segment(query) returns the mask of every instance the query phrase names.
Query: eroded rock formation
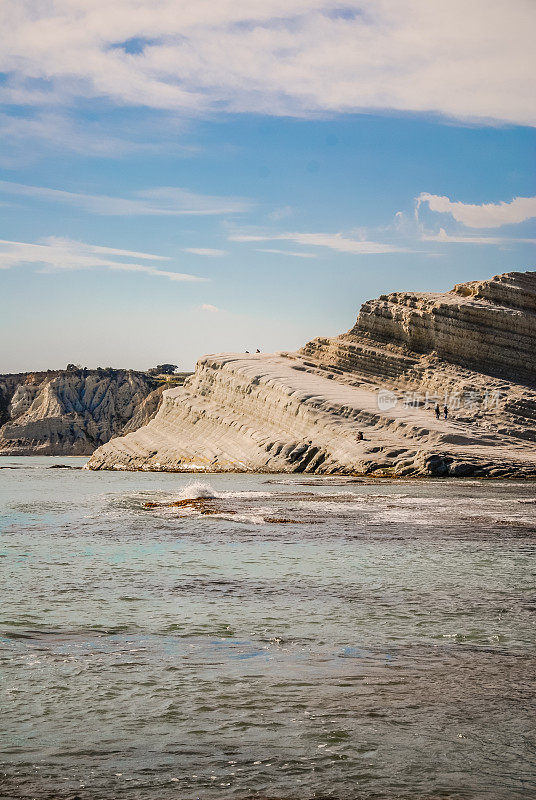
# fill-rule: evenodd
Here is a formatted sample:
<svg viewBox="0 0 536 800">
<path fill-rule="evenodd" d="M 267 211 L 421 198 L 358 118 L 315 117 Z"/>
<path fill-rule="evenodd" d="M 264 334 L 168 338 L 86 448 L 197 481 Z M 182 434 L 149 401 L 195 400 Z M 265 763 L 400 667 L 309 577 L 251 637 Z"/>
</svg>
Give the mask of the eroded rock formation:
<svg viewBox="0 0 536 800">
<path fill-rule="evenodd" d="M 148 422 L 157 411 L 163 389 L 155 380 L 140 372 L 108 369 L 104 370 L 78 370 L 7 375 L 0 375 L 0 455 L 88 455 L 113 436 L 131 431 Z"/>
<path fill-rule="evenodd" d="M 89 468 L 200 471 L 290 471 L 408 475 L 503 475 L 536 476 L 536 273 L 509 273 L 486 281 L 461 284 L 448 293 L 394 293 L 363 304 L 354 328 L 339 337 L 314 339 L 296 353 L 204 356 L 185 386 L 164 392 L 162 405 L 152 422 L 99 448 L 88 463 Z M 446 398 L 450 418 L 435 419 L 434 408 L 437 401 L 443 407 Z"/>
</svg>

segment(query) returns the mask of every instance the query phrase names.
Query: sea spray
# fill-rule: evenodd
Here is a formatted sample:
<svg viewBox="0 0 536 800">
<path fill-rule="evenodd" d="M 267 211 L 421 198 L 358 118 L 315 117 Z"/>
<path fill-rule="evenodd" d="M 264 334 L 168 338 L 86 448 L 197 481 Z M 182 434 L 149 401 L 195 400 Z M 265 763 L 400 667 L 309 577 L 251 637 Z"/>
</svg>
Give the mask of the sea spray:
<svg viewBox="0 0 536 800">
<path fill-rule="evenodd" d="M 217 493 L 208 485 L 200 481 L 192 481 L 180 490 L 177 500 L 211 499 L 215 499 L 221 496 Z"/>
</svg>

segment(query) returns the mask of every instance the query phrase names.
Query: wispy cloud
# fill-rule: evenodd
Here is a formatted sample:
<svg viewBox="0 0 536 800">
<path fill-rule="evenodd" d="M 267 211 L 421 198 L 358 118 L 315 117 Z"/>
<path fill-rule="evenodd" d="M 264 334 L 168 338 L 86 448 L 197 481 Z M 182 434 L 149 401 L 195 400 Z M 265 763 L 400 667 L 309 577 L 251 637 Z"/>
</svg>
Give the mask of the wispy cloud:
<svg viewBox="0 0 536 800">
<path fill-rule="evenodd" d="M 0 70 L 9 76 L 2 90 L 6 102 L 35 103 L 59 103 L 74 105 L 78 98 L 104 99 L 122 106 L 126 105 L 177 110 L 189 115 L 210 110 L 302 115 L 321 112 L 358 112 L 371 109 L 437 113 L 460 119 L 499 120 L 522 124 L 536 125 L 536 113 L 533 101 L 533 32 L 536 25 L 536 4 L 525 0 L 511 0 L 485 4 L 463 0 L 401 0 L 390 2 L 374 0 L 347 0 L 342 8 L 339 0 L 274 0 L 252 3 L 223 0 L 186 4 L 181 0 L 114 0 L 57 0 L 53 3 L 22 3 L 18 0 L 4 0 L 0 11 L 2 29 L 6 31 L 0 57 Z"/>
<path fill-rule="evenodd" d="M 188 215 L 199 216 L 232 214 L 245 212 L 252 207 L 251 201 L 241 198 L 212 196 L 197 194 L 178 187 L 158 187 L 135 192 L 131 197 L 119 197 L 71 192 L 52 188 L 27 185 L 8 181 L 0 181 L 0 191 L 9 196 L 24 196 L 48 202 L 55 202 L 80 207 L 92 213 L 110 216 L 184 216 Z"/>
<path fill-rule="evenodd" d="M 69 108 L 60 94 L 41 92 L 37 98 L 33 92 L 18 94 L 14 98 L 7 96 L 0 86 L 0 102 L 4 101 L 7 106 L 17 101 L 24 105 L 20 110 L 0 113 L 0 135 L 3 145 L 0 155 L 0 164 L 9 168 L 28 163 L 59 151 L 64 155 L 116 159 L 142 153 L 153 154 L 164 152 L 179 157 L 190 157 L 200 152 L 200 146 L 189 141 L 189 121 L 179 119 L 177 114 L 169 111 L 146 114 L 140 109 L 135 112 L 135 124 L 131 124 L 132 110 L 127 122 L 123 114 L 111 115 L 108 108 L 100 109 L 104 112 L 93 119 L 77 114 L 77 110 Z"/>
<path fill-rule="evenodd" d="M 460 223 L 463 217 L 467 227 L 476 227 L 476 222 L 488 221 L 487 227 L 499 227 L 499 217 L 504 225 L 527 220 L 536 215 L 536 198 L 515 198 L 512 202 L 493 205 L 471 206 L 460 203 L 453 203 L 447 198 L 422 192 L 415 200 L 414 215 L 398 211 L 391 223 L 368 231 L 357 228 L 350 232 L 325 233 L 321 232 L 270 231 L 263 229 L 235 231 L 228 236 L 229 241 L 248 243 L 275 242 L 290 242 L 298 247 L 295 251 L 273 247 L 257 247 L 257 252 L 306 258 L 318 257 L 318 252 L 311 252 L 311 248 L 325 249 L 348 255 L 369 255 L 413 252 L 429 255 L 437 254 L 428 245 L 463 244 L 509 247 L 520 244 L 535 244 L 536 239 L 516 236 L 491 236 L 484 230 L 470 235 Z M 442 211 L 453 215 L 452 205 L 456 216 L 449 231 L 447 226 L 427 228 L 423 222 L 421 210 L 424 203 L 435 211 Z M 308 248 L 307 252 L 300 248 Z"/>
<path fill-rule="evenodd" d="M 0 270 L 29 265 L 37 266 L 39 272 L 54 272 L 70 270 L 104 269 L 140 273 L 181 282 L 196 282 L 208 280 L 203 277 L 161 269 L 138 261 L 120 261 L 125 257 L 142 261 L 168 261 L 169 259 L 163 256 L 101 246 L 97 246 L 60 237 L 49 237 L 38 243 L 0 240 Z"/>
<path fill-rule="evenodd" d="M 199 306 L 200 310 L 205 312 L 212 313 L 219 313 L 223 310 L 212 304 L 204 303 Z"/>
<path fill-rule="evenodd" d="M 536 244 L 536 239 L 532 238 L 502 237 L 497 237 L 484 235 L 479 236 L 448 234 L 444 228 L 440 228 L 438 233 L 431 234 L 423 232 L 420 237 L 422 241 L 442 243 L 490 245 Z"/>
<path fill-rule="evenodd" d="M 137 143 L 103 130 L 99 125 L 86 121 L 81 125 L 76 124 L 63 113 L 40 110 L 30 115 L 10 115 L 6 113 L 0 114 L 0 136 L 4 144 L 4 151 L 0 156 L 0 163 L 8 167 L 30 161 L 35 157 L 36 141 L 40 152 L 59 150 L 63 153 L 72 153 L 85 156 L 112 158 L 132 153 L 141 149 L 153 149 L 152 145 Z"/>
<path fill-rule="evenodd" d="M 314 253 L 294 251 L 285 250 L 273 248 L 257 248 L 257 252 L 269 253 L 274 254 L 304 258 L 318 258 L 318 254 Z"/>
<path fill-rule="evenodd" d="M 451 201 L 448 197 L 425 193 L 421 193 L 416 200 L 416 211 L 417 217 L 422 205 L 426 203 L 431 211 L 444 214 L 449 214 L 458 222 L 466 227 L 483 229 L 500 227 L 506 225 L 518 224 L 536 217 L 536 197 L 516 197 L 511 200 L 498 203 L 469 204 L 458 201 Z"/>
<path fill-rule="evenodd" d="M 245 242 L 276 241 L 274 240 L 290 241 L 300 245 L 327 248 L 338 252 L 359 255 L 381 254 L 403 252 L 407 249 L 395 245 L 360 239 L 351 238 L 340 233 L 335 234 L 288 232 L 289 233 L 257 234 L 234 234 L 229 237 L 230 241 Z"/>
<path fill-rule="evenodd" d="M 226 251 L 220 249 L 208 248 L 183 248 L 183 251 L 192 254 L 201 256 L 214 257 L 220 257 L 226 255 Z"/>
</svg>

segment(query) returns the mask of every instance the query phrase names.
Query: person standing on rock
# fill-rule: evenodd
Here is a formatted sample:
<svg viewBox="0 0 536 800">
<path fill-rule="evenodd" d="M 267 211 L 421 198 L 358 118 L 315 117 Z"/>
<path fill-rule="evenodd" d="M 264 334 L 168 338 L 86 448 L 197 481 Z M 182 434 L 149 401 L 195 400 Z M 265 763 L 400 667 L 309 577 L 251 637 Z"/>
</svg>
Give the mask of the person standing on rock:
<svg viewBox="0 0 536 800">
<path fill-rule="evenodd" d="M 445 403 L 444 407 L 443 412 L 444 410 L 444 419 L 447 420 L 448 418 L 448 407 Z"/>
<path fill-rule="evenodd" d="M 439 421 L 440 415 L 440 407 L 438 403 L 436 403 L 435 408 L 435 413 L 436 419 L 438 419 Z"/>
</svg>

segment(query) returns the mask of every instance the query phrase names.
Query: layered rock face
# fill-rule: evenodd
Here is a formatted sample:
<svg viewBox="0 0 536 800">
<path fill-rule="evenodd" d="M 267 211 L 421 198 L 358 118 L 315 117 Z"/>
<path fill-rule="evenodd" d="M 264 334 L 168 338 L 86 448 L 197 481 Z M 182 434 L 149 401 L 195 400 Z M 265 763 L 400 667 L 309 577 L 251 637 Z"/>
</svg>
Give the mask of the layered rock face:
<svg viewBox="0 0 536 800">
<path fill-rule="evenodd" d="M 161 399 L 162 390 L 156 382 L 143 373 L 112 369 L 91 371 L 87 370 L 21 374 L 0 376 L 0 455 L 88 455 L 112 437 L 132 430 L 147 423 L 156 412 Z"/>
<path fill-rule="evenodd" d="M 417 356 L 433 353 L 440 359 L 493 376 L 534 384 L 536 377 L 536 362 L 534 357 L 535 329 L 535 273 L 509 273 L 487 281 L 458 284 L 452 291 L 443 294 L 421 293 L 395 293 L 364 303 L 355 325 L 346 335 L 329 340 L 316 339 L 301 351 L 345 369 L 367 369 L 366 361 L 373 377 L 378 369 L 382 375 L 382 360 L 386 369 L 385 377 L 400 377 L 412 368 L 415 378 L 415 369 L 427 363 Z M 372 348 L 379 348 L 380 361 L 375 365 Z"/>
<path fill-rule="evenodd" d="M 198 362 L 196 371 L 183 387 L 164 392 L 162 405 L 155 418 L 147 425 L 98 449 L 89 462 L 88 468 L 194 471 L 254 471 L 403 475 L 503 475 L 536 476 L 536 273 L 509 273 L 486 281 L 461 284 L 445 294 L 395 293 L 364 304 L 354 327 L 340 337 L 315 339 L 296 353 L 206 356 Z M 449 406 L 449 419 L 435 419 L 435 402 Z"/>
</svg>

